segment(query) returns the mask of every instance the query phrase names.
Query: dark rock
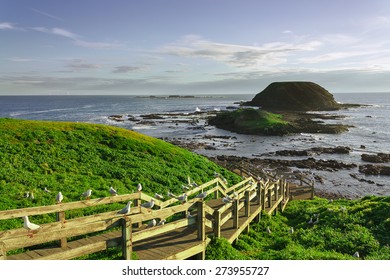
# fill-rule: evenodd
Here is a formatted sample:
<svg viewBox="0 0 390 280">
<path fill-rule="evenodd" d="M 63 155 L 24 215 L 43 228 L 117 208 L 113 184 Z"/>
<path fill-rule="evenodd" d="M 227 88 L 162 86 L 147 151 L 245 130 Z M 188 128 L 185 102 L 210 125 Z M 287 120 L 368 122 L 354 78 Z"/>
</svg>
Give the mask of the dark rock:
<svg viewBox="0 0 390 280">
<path fill-rule="evenodd" d="M 379 153 L 375 155 L 367 154 L 362 154 L 361 157 L 362 160 L 367 162 L 376 163 L 385 163 L 390 162 L 390 154 L 380 153 Z"/>
<path fill-rule="evenodd" d="M 383 175 L 390 176 L 390 166 L 378 165 L 366 164 L 368 165 L 363 165 L 359 166 L 359 172 L 368 175 Z"/>
</svg>

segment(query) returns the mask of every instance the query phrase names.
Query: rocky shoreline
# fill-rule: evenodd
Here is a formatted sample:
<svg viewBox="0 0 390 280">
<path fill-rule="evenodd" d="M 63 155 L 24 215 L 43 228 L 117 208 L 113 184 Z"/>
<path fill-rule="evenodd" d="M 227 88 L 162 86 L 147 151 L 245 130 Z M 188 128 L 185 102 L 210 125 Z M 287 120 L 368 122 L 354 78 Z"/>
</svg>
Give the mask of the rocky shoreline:
<svg viewBox="0 0 390 280">
<path fill-rule="evenodd" d="M 160 138 L 175 145 L 206 156 L 211 160 L 221 162 L 221 160 L 233 164 L 239 161 L 247 161 L 263 170 L 276 173 L 288 172 L 293 173 L 300 173 L 316 183 L 315 192 L 317 196 L 347 198 L 356 198 L 356 196 L 337 191 L 337 187 L 350 188 L 355 187 L 353 182 L 367 186 L 383 187 L 383 181 L 378 181 L 370 175 L 390 176 L 390 168 L 388 164 L 390 155 L 381 153 L 376 154 L 368 153 L 363 153 L 360 160 L 349 161 L 350 153 L 354 152 L 354 148 L 345 146 L 325 147 L 320 145 L 314 146 L 318 141 L 298 136 L 288 141 L 299 141 L 313 147 L 308 149 L 278 149 L 273 152 L 258 154 L 253 153 L 251 157 L 245 156 L 236 156 L 240 153 L 236 149 L 245 143 L 241 136 L 230 133 L 222 134 L 213 134 L 209 131 L 215 131 L 215 127 L 208 123 L 208 117 L 216 115 L 215 111 L 204 112 L 157 114 L 148 114 L 136 116 L 128 115 L 113 115 L 108 118 L 117 123 L 129 122 L 133 125 L 145 125 L 154 127 L 158 129 L 163 128 L 172 132 Z M 332 115 L 331 113 L 322 114 L 306 113 L 290 113 L 287 117 L 305 119 L 310 123 L 315 122 L 323 127 L 330 127 L 321 120 L 341 120 L 343 116 Z M 327 189 L 326 185 L 329 181 L 329 174 L 334 177 L 340 172 L 350 179 L 348 185 L 344 186 L 340 180 L 332 179 L 331 183 L 337 186 L 333 189 Z M 189 131 L 188 135 L 174 133 L 178 128 Z M 226 155 L 222 155 L 224 151 L 231 151 Z M 360 149 L 364 150 L 365 146 L 361 145 Z M 312 129 L 303 131 L 310 133 Z M 275 142 L 275 147 L 279 146 Z"/>
</svg>

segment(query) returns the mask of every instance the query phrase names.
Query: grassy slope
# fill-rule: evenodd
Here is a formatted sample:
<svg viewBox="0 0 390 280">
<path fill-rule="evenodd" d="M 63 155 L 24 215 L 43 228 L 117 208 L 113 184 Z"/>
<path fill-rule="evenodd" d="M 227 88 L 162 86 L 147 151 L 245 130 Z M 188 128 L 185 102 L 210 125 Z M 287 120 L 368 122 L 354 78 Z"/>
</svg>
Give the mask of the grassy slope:
<svg viewBox="0 0 390 280">
<path fill-rule="evenodd" d="M 293 201 L 288 204 L 284 213 L 270 217 L 265 214 L 260 222 L 252 224 L 249 234 L 242 235 L 233 246 L 222 240 L 214 240 L 207 252 L 208 259 L 301 259 L 305 260 L 312 259 L 353 259 L 354 252 L 358 251 L 361 258 L 390 260 L 390 197 L 366 197 L 360 200 L 336 200 L 330 204 L 326 199 L 318 198 L 312 201 Z M 316 213 L 320 213 L 318 225 L 308 225 L 307 221 Z M 266 232 L 268 225 L 272 232 L 269 236 Z M 290 235 L 289 230 L 291 226 L 294 227 L 294 233 Z"/>
<path fill-rule="evenodd" d="M 0 119 L 0 210 L 28 207 L 33 206 L 54 204 L 56 192 L 61 191 L 64 196 L 64 202 L 80 200 L 80 194 L 89 188 L 93 190 L 92 198 L 109 196 L 108 188 L 112 185 L 120 194 L 129 193 L 135 190 L 138 183 L 142 183 L 144 191 L 152 195 L 156 192 L 166 194 L 168 190 L 177 194 L 182 194 L 182 185 L 187 183 L 187 176 L 199 184 L 214 179 L 214 171 L 222 174 L 231 183 L 239 182 L 239 177 L 215 164 L 203 157 L 160 140 L 131 131 L 107 126 L 77 123 L 30 121 L 7 119 Z M 19 220 L 1 221 L 0 229 L 22 226 Z M 33 192 L 36 200 L 22 199 L 25 192 Z M 47 222 L 54 218 L 50 215 L 37 220 L 37 216 L 34 222 Z M 79 216 L 84 214 L 76 211 L 72 215 Z M 43 191 L 45 187 L 53 192 L 49 193 Z"/>
</svg>

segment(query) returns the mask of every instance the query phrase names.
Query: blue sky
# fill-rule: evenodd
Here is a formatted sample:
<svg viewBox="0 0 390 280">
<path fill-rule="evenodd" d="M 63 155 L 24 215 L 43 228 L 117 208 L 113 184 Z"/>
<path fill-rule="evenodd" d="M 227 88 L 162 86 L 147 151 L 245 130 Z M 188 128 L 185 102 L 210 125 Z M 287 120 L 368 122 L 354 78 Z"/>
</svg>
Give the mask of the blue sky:
<svg viewBox="0 0 390 280">
<path fill-rule="evenodd" d="M 255 94 L 274 81 L 304 80 L 316 82 L 331 92 L 390 92 L 390 0 L 357 1 L 353 0 L 273 0 L 192 0 L 108 0 L 59 1 L 51 0 L 0 0 L 0 95 L 29 94 L 241 94 Z"/>
</svg>

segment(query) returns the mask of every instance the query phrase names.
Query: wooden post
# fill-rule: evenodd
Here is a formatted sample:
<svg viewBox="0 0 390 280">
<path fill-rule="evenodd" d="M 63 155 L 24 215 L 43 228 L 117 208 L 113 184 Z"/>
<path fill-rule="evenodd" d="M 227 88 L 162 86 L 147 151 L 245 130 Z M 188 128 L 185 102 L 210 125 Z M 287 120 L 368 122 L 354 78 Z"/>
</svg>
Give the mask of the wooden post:
<svg viewBox="0 0 390 280">
<path fill-rule="evenodd" d="M 239 203 L 238 199 L 235 199 L 233 203 L 233 228 L 238 229 L 239 227 L 239 212 L 238 207 Z"/>
<path fill-rule="evenodd" d="M 281 184 L 281 189 L 282 203 L 279 204 L 279 210 L 281 213 L 284 205 L 282 204 L 284 203 L 286 199 L 285 194 L 285 180 L 283 180 Z"/>
<path fill-rule="evenodd" d="M 131 260 L 132 252 L 132 224 L 131 219 L 129 219 L 126 217 L 124 217 L 122 221 L 122 254 L 123 258 L 127 260 Z"/>
<path fill-rule="evenodd" d="M 250 193 L 249 191 L 245 191 L 245 216 L 248 217 L 250 216 Z"/>
<path fill-rule="evenodd" d="M 267 190 L 268 194 L 267 192 L 268 200 L 268 208 L 271 208 L 272 204 L 272 190 L 273 189 L 269 188 Z"/>
<path fill-rule="evenodd" d="M 0 260 L 6 260 L 6 247 L 4 243 L 5 242 L 0 242 Z"/>
<path fill-rule="evenodd" d="M 197 207 L 197 217 L 198 235 L 197 233 L 198 240 L 204 241 L 206 239 L 205 230 L 205 217 L 204 202 L 202 201 L 198 201 L 197 203 L 196 201 Z"/>
<path fill-rule="evenodd" d="M 134 202 L 134 207 L 140 207 L 141 203 L 141 200 L 139 199 L 135 199 Z M 140 223 L 136 223 L 135 226 L 135 227 L 140 228 L 142 227 L 142 222 L 138 222 Z"/>
<path fill-rule="evenodd" d="M 261 204 L 262 210 L 265 210 L 265 196 L 266 198 L 265 193 L 265 188 L 262 188 L 261 191 Z"/>
<path fill-rule="evenodd" d="M 221 217 L 221 213 L 219 211 L 215 211 L 214 214 L 214 236 L 218 238 L 220 237 L 220 232 L 221 228 L 220 227 Z"/>
<path fill-rule="evenodd" d="M 62 227 L 63 227 L 66 221 L 65 220 L 65 211 L 61 211 L 56 213 L 56 219 L 57 221 L 62 223 Z M 68 248 L 67 247 L 67 239 L 66 237 L 59 239 L 59 244 L 62 249 Z"/>
<path fill-rule="evenodd" d="M 312 183 L 311 186 L 311 199 L 315 198 L 314 197 L 314 183 Z"/>
<path fill-rule="evenodd" d="M 260 182 L 255 183 L 257 184 L 257 189 L 256 187 L 257 195 L 257 200 L 259 205 L 261 205 L 261 186 Z"/>
</svg>

